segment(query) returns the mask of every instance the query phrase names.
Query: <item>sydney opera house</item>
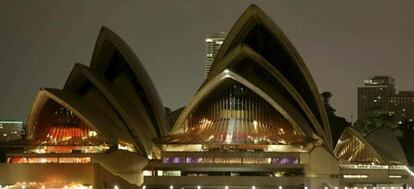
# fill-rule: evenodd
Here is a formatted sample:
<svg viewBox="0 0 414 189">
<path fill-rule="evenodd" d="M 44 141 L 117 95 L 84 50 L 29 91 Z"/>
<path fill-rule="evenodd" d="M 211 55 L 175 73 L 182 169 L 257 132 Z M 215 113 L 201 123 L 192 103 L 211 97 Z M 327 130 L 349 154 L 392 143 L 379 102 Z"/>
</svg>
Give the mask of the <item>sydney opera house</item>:
<svg viewBox="0 0 414 189">
<path fill-rule="evenodd" d="M 251 5 L 235 23 L 215 58 L 209 74 L 189 103 L 183 108 L 170 112 L 166 111 L 149 76 L 137 57 L 121 38 L 104 26 L 99 34 L 89 67 L 81 64 L 76 64 L 62 89 L 41 88 L 36 96 L 28 119 L 27 137 L 23 146 L 15 147 L 6 154 L 7 162 L 0 164 L 0 188 L 99 188 L 188 189 L 214 188 L 221 189 L 246 188 L 252 189 L 277 188 L 329 189 L 348 188 L 380 189 L 391 188 L 411 188 L 414 184 L 413 173 L 410 169 L 410 159 L 407 155 L 407 145 L 403 145 L 395 132 L 388 129 L 379 129 L 363 137 L 351 128 L 345 129 L 338 141 L 333 141 L 331 131 L 335 126 L 330 124 L 318 90 L 307 67 L 292 44 L 272 20 L 255 5 Z"/>
</svg>

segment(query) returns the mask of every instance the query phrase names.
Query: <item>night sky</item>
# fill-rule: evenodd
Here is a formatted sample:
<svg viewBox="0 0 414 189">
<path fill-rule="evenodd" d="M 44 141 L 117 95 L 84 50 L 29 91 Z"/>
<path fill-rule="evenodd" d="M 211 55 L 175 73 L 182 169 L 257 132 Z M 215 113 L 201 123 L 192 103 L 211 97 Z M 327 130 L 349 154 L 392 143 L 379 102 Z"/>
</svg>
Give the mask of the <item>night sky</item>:
<svg viewBox="0 0 414 189">
<path fill-rule="evenodd" d="M 0 1 L 0 119 L 14 119 L 26 121 L 37 90 L 41 87 L 62 88 L 73 66 L 77 62 L 89 65 L 96 39 L 101 26 L 107 26 L 124 39 L 142 61 L 153 81 L 165 106 L 175 109 L 187 104 L 204 79 L 204 39 L 207 35 L 221 31 L 228 31 L 242 13 L 251 3 L 255 3 L 266 12 L 285 33 L 297 49 L 311 72 L 320 92 L 329 91 L 333 93 L 332 104 L 338 114 L 350 120 L 352 115 L 356 119 L 357 98 L 356 89 L 367 76 L 383 74 L 395 77 L 397 90 L 414 90 L 414 0 L 367 0 L 363 1 L 355 0 L 338 1 L 300 0 L 296 1 L 286 0 L 251 1 L 229 0 L 216 1 L 212 0 L 198 1 L 183 0 L 145 1 L 55 1 Z"/>
</svg>

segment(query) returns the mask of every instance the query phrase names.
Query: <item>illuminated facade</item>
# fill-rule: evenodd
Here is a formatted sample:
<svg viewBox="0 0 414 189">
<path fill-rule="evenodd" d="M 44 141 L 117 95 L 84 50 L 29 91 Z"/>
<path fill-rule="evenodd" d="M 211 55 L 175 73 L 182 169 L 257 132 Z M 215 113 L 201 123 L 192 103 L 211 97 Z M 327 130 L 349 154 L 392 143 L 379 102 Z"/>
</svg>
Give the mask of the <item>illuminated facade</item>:
<svg viewBox="0 0 414 189">
<path fill-rule="evenodd" d="M 278 188 L 318 188 L 339 186 L 339 165 L 332 153 L 333 148 L 326 113 L 320 97 L 310 73 L 295 49 L 278 27 L 272 22 L 270 18 L 253 4 L 243 14 L 230 31 L 215 58 L 208 75 L 200 88 L 175 121 L 171 131 L 168 135 L 154 139 L 155 147 L 160 153 L 160 159 L 153 159 L 144 169 L 144 183 L 147 188 L 159 188 L 167 186 L 182 188 L 194 187 L 198 185 L 203 188 Z"/>
<path fill-rule="evenodd" d="M 364 138 L 351 129 L 346 129 L 335 148 L 332 140 L 329 122 L 317 88 L 305 64 L 291 43 L 271 19 L 253 4 L 243 14 L 232 28 L 215 57 L 208 76 L 187 106 L 168 115 L 148 75 L 136 56 L 118 36 L 107 28 L 102 28 L 98 37 L 90 66 L 76 64 L 62 89 L 41 88 L 34 101 L 28 120 L 27 139 L 21 150 L 10 151 L 7 155 L 7 163 L 0 163 L 0 185 L 11 187 L 54 188 L 140 188 L 145 189 L 168 188 L 220 188 L 224 189 L 243 188 L 261 189 L 266 188 L 321 188 L 370 187 L 382 186 L 386 187 L 407 186 L 414 184 L 404 151 L 400 146 L 398 155 L 391 155 L 387 149 L 397 149 L 397 138 L 387 137 L 387 145 L 378 143 L 381 131 L 377 131 Z M 387 182 L 381 181 L 386 176 Z"/>
<path fill-rule="evenodd" d="M 0 164 L 0 185 L 41 188 L 45 187 L 64 188 L 137 188 L 142 184 L 142 169 L 152 155 L 152 138 L 164 136 L 170 129 L 165 110 L 153 85 L 146 72 L 136 56 L 126 44 L 114 33 L 103 26 L 97 40 L 91 63 L 89 67 L 76 63 L 62 90 L 46 88 L 40 89 L 34 101 L 28 120 L 27 137 L 24 145 L 19 151 L 13 146 L 7 155 L 7 164 Z M 40 170 L 35 175 L 27 174 L 34 170 Z"/>
<path fill-rule="evenodd" d="M 394 81 L 394 79 L 389 76 L 375 76 L 365 80 L 363 86 L 358 87 L 358 120 L 370 119 L 376 116 L 385 115 L 389 116 L 389 120 L 395 123 L 400 125 L 405 124 L 411 124 L 414 120 L 414 91 L 400 91 L 396 92 Z"/>
<path fill-rule="evenodd" d="M 334 151 L 335 155 L 340 163 L 340 175 L 342 185 L 352 188 L 411 188 L 414 183 L 414 174 L 411 170 L 408 160 L 409 154 L 413 154 L 411 148 L 404 147 L 403 142 L 402 144 L 400 131 L 387 128 L 379 128 L 374 131 L 364 138 L 351 128 L 347 128 L 343 133 Z"/>
<path fill-rule="evenodd" d="M 414 120 L 414 91 L 400 91 L 395 95 L 390 98 L 391 108 L 394 114 L 394 118 L 398 124 L 402 124 L 404 122 L 413 122 Z"/>
<path fill-rule="evenodd" d="M 206 37 L 205 42 L 206 48 L 205 53 L 205 76 L 207 77 L 213 63 L 215 55 L 216 55 L 219 50 L 225 39 L 227 34 L 224 32 L 220 32 Z"/>
<path fill-rule="evenodd" d="M 20 140 L 22 139 L 24 133 L 23 122 L 19 121 L 12 121 L 0 120 L 0 143 L 9 142 Z"/>
<path fill-rule="evenodd" d="M 384 162 L 381 156 L 359 133 L 351 128 L 346 128 L 339 139 L 334 152 L 337 158 L 345 162 L 354 163 L 359 164 L 357 163 L 370 164 L 372 163 L 377 164 L 383 164 Z"/>
<path fill-rule="evenodd" d="M 364 80 L 364 85 L 358 88 L 358 120 L 363 119 L 372 116 L 376 114 L 389 114 L 391 111 L 390 104 L 390 100 L 391 96 L 395 95 L 394 79 L 389 76 L 377 76 Z"/>
</svg>

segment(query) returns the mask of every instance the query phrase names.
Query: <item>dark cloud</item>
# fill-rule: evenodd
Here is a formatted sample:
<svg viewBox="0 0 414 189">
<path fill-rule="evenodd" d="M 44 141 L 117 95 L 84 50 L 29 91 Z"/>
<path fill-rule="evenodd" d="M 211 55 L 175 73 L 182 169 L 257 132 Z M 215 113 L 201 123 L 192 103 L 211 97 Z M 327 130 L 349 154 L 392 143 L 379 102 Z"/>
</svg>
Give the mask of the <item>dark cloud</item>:
<svg viewBox="0 0 414 189">
<path fill-rule="evenodd" d="M 75 62 L 80 62 L 88 65 L 100 26 L 105 25 L 121 36 L 133 49 L 146 67 L 158 90 L 165 105 L 174 109 L 187 104 L 203 80 L 204 60 L 204 37 L 212 33 L 228 30 L 250 3 L 255 3 L 272 17 L 294 44 L 302 56 L 314 77 L 320 91 L 331 91 L 333 95 L 333 105 L 339 113 L 349 119 L 352 114 L 356 118 L 356 88 L 366 76 L 378 74 L 386 74 L 395 77 L 398 89 L 413 90 L 414 71 L 414 21 L 413 1 L 396 0 L 391 2 L 383 0 L 351 1 L 281 1 L 230 1 L 209 0 L 201 1 L 173 0 L 156 1 L 99 1 L 95 0 L 83 1 L 11 1 L 0 1 L 0 118 L 26 120 L 34 96 L 39 87 L 61 88 Z"/>
</svg>

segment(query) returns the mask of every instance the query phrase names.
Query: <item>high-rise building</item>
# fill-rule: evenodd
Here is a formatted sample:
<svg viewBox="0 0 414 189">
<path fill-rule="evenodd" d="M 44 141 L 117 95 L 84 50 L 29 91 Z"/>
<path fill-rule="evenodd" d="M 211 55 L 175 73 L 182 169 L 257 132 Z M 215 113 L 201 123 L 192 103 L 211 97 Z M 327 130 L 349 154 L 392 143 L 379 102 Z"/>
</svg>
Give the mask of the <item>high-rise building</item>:
<svg viewBox="0 0 414 189">
<path fill-rule="evenodd" d="M 393 112 L 394 117 L 397 122 L 401 123 L 405 121 L 410 121 L 411 123 L 414 119 L 414 91 L 398 91 L 400 92 L 396 95 L 391 97 L 390 101 L 391 105 L 391 109 Z"/>
<path fill-rule="evenodd" d="M 411 123 L 414 119 L 414 91 L 402 91 L 396 92 L 394 83 L 394 79 L 389 76 L 374 76 L 374 77 L 364 80 L 364 85 L 358 88 L 358 120 L 360 120 L 368 117 L 382 114 L 386 114 L 392 116 L 392 120 L 396 123 L 401 123 L 405 121 L 410 121 Z"/>
<path fill-rule="evenodd" d="M 358 120 L 366 118 L 374 114 L 392 114 L 392 110 L 390 107 L 390 101 L 391 97 L 395 95 L 394 79 L 389 76 L 375 76 L 365 80 L 363 86 L 358 87 Z"/>
<path fill-rule="evenodd" d="M 219 49 L 223 43 L 227 34 L 228 33 L 222 32 L 220 32 L 209 36 L 205 39 L 206 45 L 205 67 L 205 76 L 206 78 L 209 72 L 215 56 Z"/>
<path fill-rule="evenodd" d="M 0 120 L 0 143 L 4 142 L 8 142 L 12 141 L 21 140 L 24 132 L 23 126 L 23 122 L 19 121 L 8 121 Z"/>
</svg>

